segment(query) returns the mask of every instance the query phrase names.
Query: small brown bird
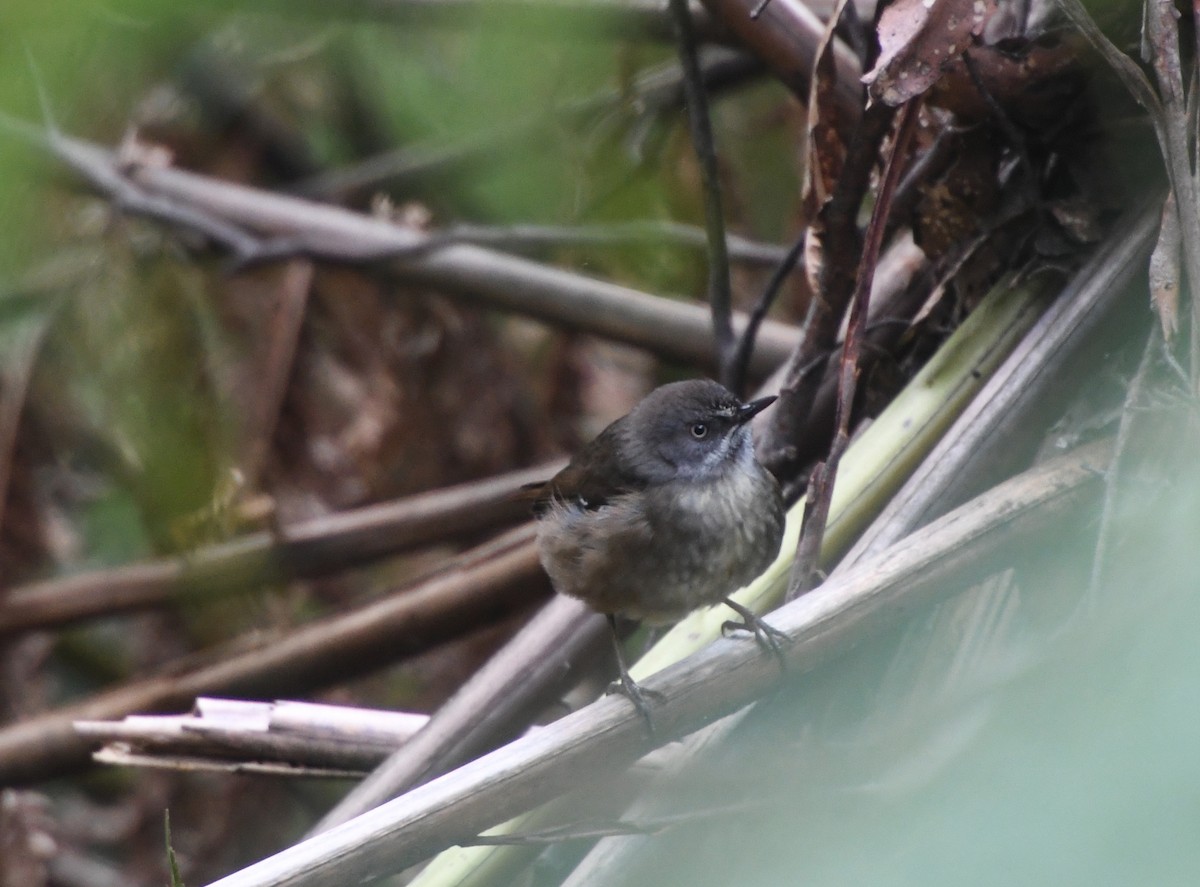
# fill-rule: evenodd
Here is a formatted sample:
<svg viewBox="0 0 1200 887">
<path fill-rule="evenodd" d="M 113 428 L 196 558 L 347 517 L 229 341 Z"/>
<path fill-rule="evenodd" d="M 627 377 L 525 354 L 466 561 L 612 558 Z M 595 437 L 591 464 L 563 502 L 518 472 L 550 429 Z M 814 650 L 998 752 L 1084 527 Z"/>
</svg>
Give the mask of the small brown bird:
<svg viewBox="0 0 1200 887">
<path fill-rule="evenodd" d="M 658 624 L 676 621 L 694 609 L 723 602 L 736 611 L 759 640 L 777 651 L 780 634 L 727 595 L 757 577 L 777 556 L 784 528 L 783 500 L 776 479 L 756 460 L 748 421 L 776 400 L 773 396 L 743 403 L 720 384 L 704 379 L 667 384 L 654 390 L 628 414 L 609 425 L 558 474 L 541 487 L 533 510 L 537 516 L 540 560 L 557 592 L 581 599 L 608 618 L 616 647 L 622 690 L 650 723 L 645 695 L 630 676 L 617 633 L 616 615 Z"/>
</svg>

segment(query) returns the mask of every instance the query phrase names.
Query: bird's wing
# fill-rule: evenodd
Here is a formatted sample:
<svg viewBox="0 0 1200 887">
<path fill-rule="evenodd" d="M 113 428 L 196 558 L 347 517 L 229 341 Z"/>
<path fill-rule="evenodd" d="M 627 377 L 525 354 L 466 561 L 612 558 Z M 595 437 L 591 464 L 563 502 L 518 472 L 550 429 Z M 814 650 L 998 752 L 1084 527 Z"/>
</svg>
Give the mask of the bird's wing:
<svg viewBox="0 0 1200 887">
<path fill-rule="evenodd" d="M 617 437 L 620 433 L 619 422 L 608 427 L 572 459 L 570 463 L 550 480 L 540 485 L 531 485 L 535 488 L 533 508 L 535 514 L 540 515 L 547 509 L 552 501 L 567 501 L 590 510 L 599 508 L 616 496 L 645 488 L 647 481 L 635 471 L 621 458 Z"/>
</svg>

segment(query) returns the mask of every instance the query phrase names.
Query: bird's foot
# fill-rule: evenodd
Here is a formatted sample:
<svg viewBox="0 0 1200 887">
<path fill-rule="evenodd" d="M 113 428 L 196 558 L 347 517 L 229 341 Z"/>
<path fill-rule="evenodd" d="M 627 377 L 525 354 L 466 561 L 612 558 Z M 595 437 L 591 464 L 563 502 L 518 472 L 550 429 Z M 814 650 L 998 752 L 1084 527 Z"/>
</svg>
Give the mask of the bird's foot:
<svg viewBox="0 0 1200 887">
<path fill-rule="evenodd" d="M 608 693 L 619 692 L 631 701 L 646 724 L 649 735 L 653 736 L 655 732 L 650 712 L 650 700 L 662 704 L 667 700 L 663 694 L 641 688 L 633 679 L 629 671 L 619 633 L 616 615 L 606 614 L 614 647 L 614 651 L 619 673 L 619 680 L 609 685 Z"/>
<path fill-rule="evenodd" d="M 783 654 L 783 646 L 792 640 L 787 634 L 773 627 L 752 611 L 727 597 L 723 602 L 740 616 L 742 621 L 725 621 L 722 626 L 722 633 L 726 635 L 729 631 L 742 630 L 751 632 L 754 636 L 755 640 L 764 651 L 770 653 L 778 660 L 781 669 L 785 669 L 785 660 Z"/>
<path fill-rule="evenodd" d="M 650 703 L 661 704 L 666 701 L 665 695 L 657 691 L 646 689 L 637 684 L 628 673 L 624 672 L 618 680 L 612 682 L 608 687 L 608 693 L 619 693 L 630 700 L 647 726 L 648 733 L 653 736 L 655 732 L 650 710 Z"/>
</svg>

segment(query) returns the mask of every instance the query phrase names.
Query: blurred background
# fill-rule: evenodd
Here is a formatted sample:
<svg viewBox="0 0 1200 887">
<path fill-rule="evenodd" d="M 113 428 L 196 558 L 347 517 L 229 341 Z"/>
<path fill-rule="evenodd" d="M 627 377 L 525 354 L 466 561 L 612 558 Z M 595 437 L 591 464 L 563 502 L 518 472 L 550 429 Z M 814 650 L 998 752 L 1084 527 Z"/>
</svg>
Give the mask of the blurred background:
<svg viewBox="0 0 1200 887">
<path fill-rule="evenodd" d="M 466 2 L 444 11 L 379 4 L 4 0 L 0 16 L 0 247 L 0 595 L 161 556 L 189 557 L 206 546 L 553 460 L 587 440 L 656 384 L 705 370 L 496 310 L 366 267 L 311 262 L 302 256 L 243 269 L 190 233 L 121 213 L 20 132 L 13 119 L 96 142 L 144 164 L 169 164 L 252 186 L 340 204 L 418 231 L 474 226 L 703 223 L 703 196 L 677 89 L 654 89 L 676 59 L 665 18 L 633 28 Z M 700 773 L 669 781 L 646 815 L 671 818 L 672 826 L 611 876 L 612 883 L 1017 884 L 1193 884 L 1200 862 L 1200 767 L 1195 540 L 1200 537 L 1194 393 L 1160 366 L 1142 398 L 1120 494 L 1067 524 L 961 597 L 921 611 L 762 705 Z M 348 782 L 93 767 L 66 752 L 50 771 L 11 769 L 0 815 L 0 885 L 165 884 L 164 809 L 186 883 L 204 883 L 295 841 L 346 789 Z M 0 636 L 0 757 L 19 745 L 15 725 L 160 675 L 175 675 L 267 646 L 297 627 L 385 599 L 523 517 L 522 506 L 404 553 L 296 580 L 243 566 L 163 607 L 36 622 Z M 729 231 L 770 250 L 734 265 L 734 303 L 748 309 L 807 220 L 802 198 L 807 111 L 795 94 L 757 65 L 733 65 L 710 86 Z M 531 576 L 474 616 L 349 654 L 341 664 L 231 685 L 253 699 L 283 695 L 414 711 L 432 711 L 546 598 L 545 581 Z M 707 277 L 702 252 L 640 235 L 609 249 L 558 232 L 520 251 L 554 266 L 700 304 Z M 1152 184 L 1153 140 L 1125 97 L 1098 74 L 1095 129 L 1076 134 L 1113 150 L 1076 182 L 1112 215 Z M 1091 423 L 1112 430 L 1150 325 L 1139 286 L 1128 334 L 1082 369 L 1087 413 L 1028 431 L 1049 448 Z M 909 367 L 969 304 L 943 304 L 884 369 Z M 772 310 L 773 319 L 799 325 L 808 304 L 808 285 L 796 274 Z M 583 848 L 554 848 L 522 879 L 557 884 Z M 1100 562 L 1094 552 L 1103 513 L 1111 545 Z"/>
</svg>

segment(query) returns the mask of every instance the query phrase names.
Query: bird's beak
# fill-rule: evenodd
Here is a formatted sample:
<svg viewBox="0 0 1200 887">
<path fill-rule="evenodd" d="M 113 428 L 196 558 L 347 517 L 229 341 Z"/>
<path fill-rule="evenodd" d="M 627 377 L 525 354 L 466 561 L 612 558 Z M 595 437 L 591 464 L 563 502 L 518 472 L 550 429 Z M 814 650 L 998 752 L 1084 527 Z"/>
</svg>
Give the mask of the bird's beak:
<svg viewBox="0 0 1200 887">
<path fill-rule="evenodd" d="M 761 398 L 742 405 L 737 409 L 734 415 L 734 423 L 738 425 L 744 424 L 748 422 L 756 415 L 775 402 L 777 396 L 770 396 Z"/>
</svg>

